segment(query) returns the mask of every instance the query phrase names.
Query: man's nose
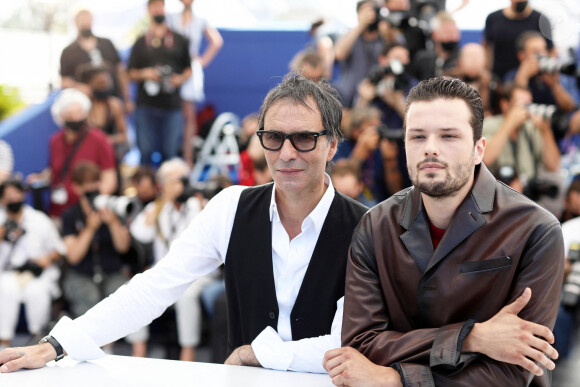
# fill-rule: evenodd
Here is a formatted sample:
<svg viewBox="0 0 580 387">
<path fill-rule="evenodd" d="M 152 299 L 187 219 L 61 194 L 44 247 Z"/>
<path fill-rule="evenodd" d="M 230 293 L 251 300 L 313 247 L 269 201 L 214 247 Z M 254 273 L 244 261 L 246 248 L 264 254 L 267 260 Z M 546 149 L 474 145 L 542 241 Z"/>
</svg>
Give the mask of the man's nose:
<svg viewBox="0 0 580 387">
<path fill-rule="evenodd" d="M 430 135 L 432 136 L 427 136 L 426 139 L 424 147 L 424 154 L 425 156 L 438 155 L 438 146 L 439 148 L 438 140 L 436 136 Z"/>
<path fill-rule="evenodd" d="M 280 150 L 280 157 L 283 161 L 287 161 L 292 160 L 297 158 L 298 154 L 298 152 L 294 147 L 291 142 L 289 138 L 286 138 L 284 141 Z"/>
</svg>

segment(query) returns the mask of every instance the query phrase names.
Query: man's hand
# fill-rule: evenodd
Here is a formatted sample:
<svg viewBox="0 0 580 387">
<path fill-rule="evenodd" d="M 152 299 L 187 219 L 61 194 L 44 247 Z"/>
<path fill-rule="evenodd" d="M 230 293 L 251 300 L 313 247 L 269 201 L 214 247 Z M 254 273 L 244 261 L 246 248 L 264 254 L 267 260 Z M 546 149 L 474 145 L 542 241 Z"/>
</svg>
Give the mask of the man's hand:
<svg viewBox="0 0 580 387">
<path fill-rule="evenodd" d="M 371 24 L 376 21 L 376 12 L 374 9 L 374 4 L 371 2 L 362 5 L 359 11 L 357 16 L 358 20 L 358 27 L 361 32 L 367 28 Z"/>
<path fill-rule="evenodd" d="M 516 105 L 511 108 L 507 113 L 505 120 L 506 123 L 512 132 L 518 130 L 530 116 L 527 108 L 523 105 Z"/>
<path fill-rule="evenodd" d="M 42 368 L 50 361 L 56 359 L 56 352 L 50 343 L 44 343 L 27 347 L 8 348 L 0 352 L 0 372 L 5 373 L 12 372 L 21 369 L 29 369 Z"/>
<path fill-rule="evenodd" d="M 100 217 L 102 222 L 106 224 L 109 228 L 110 227 L 114 225 L 118 222 L 119 222 L 119 218 L 117 216 L 111 209 L 107 208 L 102 208 L 104 209 L 99 210 Z"/>
<path fill-rule="evenodd" d="M 101 225 L 101 217 L 98 211 L 91 211 L 86 217 L 86 227 L 92 231 L 95 232 L 98 230 Z"/>
<path fill-rule="evenodd" d="M 261 367 L 261 365 L 257 359 L 251 346 L 252 345 L 245 345 L 235 349 L 232 353 L 226 360 L 224 364 L 229 365 L 248 366 Z"/>
<path fill-rule="evenodd" d="M 531 288 L 526 288 L 523 294 L 512 303 L 501 309 L 495 316 L 483 323 L 476 323 L 473 329 L 463 343 L 462 352 L 478 352 L 498 361 L 518 365 L 538 376 L 543 375 L 543 369 L 532 361 L 533 360 L 539 363 L 549 370 L 553 370 L 556 366 L 551 359 L 558 359 L 558 353 L 550 344 L 554 344 L 554 336 L 547 327 L 520 319 L 517 315 L 527 304 L 531 298 Z"/>
<path fill-rule="evenodd" d="M 332 379 L 333 384 L 340 386 L 368 386 L 403 387 L 399 373 L 391 367 L 385 367 L 377 365 L 373 363 L 355 349 L 350 347 L 343 347 L 327 351 L 323 359 L 323 365 Z"/>
</svg>

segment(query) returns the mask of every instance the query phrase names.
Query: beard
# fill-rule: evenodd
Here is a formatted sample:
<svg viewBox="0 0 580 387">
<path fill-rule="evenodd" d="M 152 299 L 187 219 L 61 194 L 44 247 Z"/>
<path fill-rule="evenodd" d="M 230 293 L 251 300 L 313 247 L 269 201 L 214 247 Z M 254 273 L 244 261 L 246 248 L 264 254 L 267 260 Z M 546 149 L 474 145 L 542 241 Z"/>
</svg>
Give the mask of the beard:
<svg viewBox="0 0 580 387">
<path fill-rule="evenodd" d="M 473 168 L 473 163 L 474 155 L 472 154 L 468 163 L 458 163 L 454 170 L 454 176 L 452 177 L 449 172 L 449 165 L 439 160 L 435 157 L 428 157 L 418 163 L 414 173 L 409 167 L 409 174 L 413 185 L 422 193 L 435 199 L 440 199 L 453 196 L 469 182 Z M 435 173 L 427 173 L 425 177 L 419 177 L 421 166 L 427 163 L 437 163 L 443 166 L 442 170 L 445 174 L 442 180 L 433 180 L 438 175 Z"/>
</svg>

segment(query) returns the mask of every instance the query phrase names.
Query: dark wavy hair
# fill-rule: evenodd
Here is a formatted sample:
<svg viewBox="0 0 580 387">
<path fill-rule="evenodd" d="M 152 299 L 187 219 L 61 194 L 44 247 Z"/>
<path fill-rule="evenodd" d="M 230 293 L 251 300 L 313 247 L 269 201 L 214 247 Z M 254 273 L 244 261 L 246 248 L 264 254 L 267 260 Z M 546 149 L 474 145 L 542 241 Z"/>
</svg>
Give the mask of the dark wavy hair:
<svg viewBox="0 0 580 387">
<path fill-rule="evenodd" d="M 404 123 L 404 127 L 406 131 L 406 123 L 407 113 L 412 102 L 423 102 L 432 101 L 438 99 L 444 99 L 448 100 L 455 99 L 460 99 L 465 101 L 471 112 L 471 117 L 470 121 L 473 131 L 473 137 L 474 143 L 482 137 L 482 132 L 484 113 L 483 102 L 477 90 L 461 80 L 454 78 L 437 77 L 422 81 L 416 86 L 411 89 L 406 100 Z"/>
</svg>

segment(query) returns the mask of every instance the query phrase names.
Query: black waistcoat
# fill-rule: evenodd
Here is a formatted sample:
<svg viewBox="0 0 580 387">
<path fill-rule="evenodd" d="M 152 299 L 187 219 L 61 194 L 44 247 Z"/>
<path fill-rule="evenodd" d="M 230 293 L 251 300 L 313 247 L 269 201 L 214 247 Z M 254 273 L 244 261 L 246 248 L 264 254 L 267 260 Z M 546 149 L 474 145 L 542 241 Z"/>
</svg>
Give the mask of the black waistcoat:
<svg viewBox="0 0 580 387">
<path fill-rule="evenodd" d="M 278 309 L 273 273 L 272 254 L 272 236 L 269 209 L 273 183 L 261 186 L 245 189 L 240 196 L 226 257 L 225 272 L 225 279 L 228 309 L 228 353 L 241 345 L 250 344 L 267 325 L 277 329 Z M 354 229 L 367 208 L 337 192 L 335 196 L 323 225 L 290 317 L 293 340 L 329 334 L 336 309 L 336 303 L 344 294 L 347 254 Z"/>
</svg>

